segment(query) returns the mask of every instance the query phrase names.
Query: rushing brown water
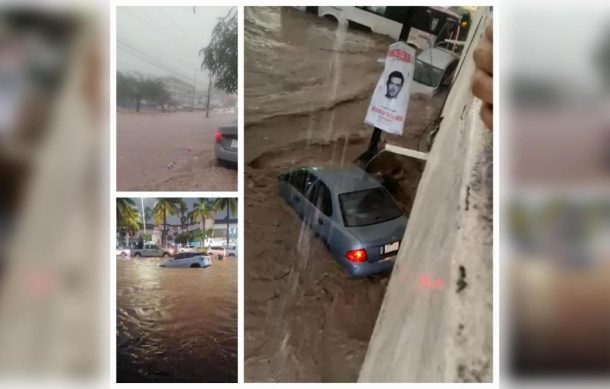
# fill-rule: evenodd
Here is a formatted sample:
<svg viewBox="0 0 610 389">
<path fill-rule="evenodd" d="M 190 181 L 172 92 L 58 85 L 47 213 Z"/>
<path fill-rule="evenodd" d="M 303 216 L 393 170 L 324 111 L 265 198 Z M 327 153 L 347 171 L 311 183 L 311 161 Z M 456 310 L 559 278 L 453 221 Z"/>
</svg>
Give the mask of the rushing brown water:
<svg viewBox="0 0 610 389">
<path fill-rule="evenodd" d="M 342 29 L 322 18 L 288 7 L 246 7 L 244 16 L 245 84 L 245 214 L 245 240 L 247 256 L 245 263 L 244 369 L 246 382 L 356 382 L 389 280 L 387 275 L 362 279 L 349 279 L 324 245 L 278 194 L 277 177 L 293 168 L 305 166 L 349 166 L 367 147 L 372 130 L 363 124 L 371 94 L 383 68 L 376 59 L 384 57 L 391 39 L 383 36 Z M 423 167 L 419 159 L 397 158 L 376 159 L 368 169 L 389 188 L 405 214 L 409 214 Z M 392 144 L 417 149 L 421 136 L 437 117 L 446 91 L 431 99 L 411 95 L 404 136 L 386 136 Z"/>
<path fill-rule="evenodd" d="M 237 260 L 214 261 L 212 266 L 205 269 L 178 268 L 172 269 L 158 267 L 160 259 L 117 259 L 117 382 L 237 382 Z"/>
</svg>

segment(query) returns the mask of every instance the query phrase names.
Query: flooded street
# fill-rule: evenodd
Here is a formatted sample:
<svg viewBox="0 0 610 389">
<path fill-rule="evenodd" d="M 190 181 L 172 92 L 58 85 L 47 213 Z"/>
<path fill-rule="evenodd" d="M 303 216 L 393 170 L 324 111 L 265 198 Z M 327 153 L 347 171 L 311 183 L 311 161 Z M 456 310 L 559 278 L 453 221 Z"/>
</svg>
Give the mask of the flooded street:
<svg viewBox="0 0 610 389">
<path fill-rule="evenodd" d="M 211 267 L 203 269 L 175 268 L 162 268 L 158 266 L 161 259 L 117 259 L 117 382 L 237 382 L 237 260 L 214 261 Z"/>
<path fill-rule="evenodd" d="M 226 126 L 235 122 L 236 115 L 210 113 L 210 118 L 205 118 L 205 112 L 164 112 L 142 111 L 138 113 L 118 111 L 117 116 L 117 191 L 237 191 L 237 169 L 218 165 L 214 150 L 215 145 L 214 134 L 220 126 Z"/>
<path fill-rule="evenodd" d="M 245 183 L 246 240 L 245 285 L 245 376 L 246 382 L 356 382 L 385 292 L 389 275 L 362 279 L 350 279 L 336 263 L 325 246 L 278 195 L 277 176 L 293 168 L 305 166 L 349 166 L 367 147 L 372 130 L 363 124 L 370 97 L 383 67 L 376 60 L 385 56 L 391 38 L 338 28 L 333 23 L 292 8 L 246 7 L 245 16 Z M 420 160 L 390 157 L 374 161 L 368 170 L 389 188 L 402 210 L 408 216 L 424 165 Z M 446 91 L 432 98 L 411 96 L 404 136 L 385 137 L 390 143 L 417 149 L 421 139 L 437 117 L 445 96 Z M 390 188 L 385 175 L 392 170 L 393 180 Z"/>
</svg>

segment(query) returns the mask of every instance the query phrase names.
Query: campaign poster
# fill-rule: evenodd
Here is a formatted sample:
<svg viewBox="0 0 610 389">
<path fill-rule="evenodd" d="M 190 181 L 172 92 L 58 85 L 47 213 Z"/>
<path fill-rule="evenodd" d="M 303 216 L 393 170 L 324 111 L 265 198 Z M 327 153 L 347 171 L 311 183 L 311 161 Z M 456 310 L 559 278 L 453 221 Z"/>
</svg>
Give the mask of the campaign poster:
<svg viewBox="0 0 610 389">
<path fill-rule="evenodd" d="M 377 84 L 369 106 L 367 112 L 365 123 L 392 134 L 402 134 L 409 101 L 410 87 L 413 76 L 415 59 L 415 49 L 409 46 L 404 42 L 396 42 L 390 46 L 386 57 L 384 70 Z"/>
</svg>

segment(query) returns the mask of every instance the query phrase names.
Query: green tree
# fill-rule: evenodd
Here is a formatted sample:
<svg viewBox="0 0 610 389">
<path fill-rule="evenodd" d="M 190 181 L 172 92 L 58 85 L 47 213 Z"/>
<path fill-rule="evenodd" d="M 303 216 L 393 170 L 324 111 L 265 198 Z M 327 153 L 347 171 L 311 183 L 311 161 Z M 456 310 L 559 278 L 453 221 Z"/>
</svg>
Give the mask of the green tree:
<svg viewBox="0 0 610 389">
<path fill-rule="evenodd" d="M 227 210 L 225 219 L 226 225 L 226 242 L 227 248 L 229 245 L 229 224 L 230 214 L 237 214 L 237 198 L 217 198 L 214 202 L 214 206 L 217 211 Z"/>
<path fill-rule="evenodd" d="M 199 51 L 203 56 L 202 68 L 206 68 L 210 73 L 211 77 L 214 81 L 214 86 L 228 93 L 233 94 L 237 92 L 238 72 L 237 74 L 238 60 L 238 34 L 237 9 L 233 6 L 224 17 L 218 18 L 218 22 L 214 28 L 209 45 Z"/>
<path fill-rule="evenodd" d="M 161 79 L 147 76 L 125 74 L 117 71 L 116 99 L 118 104 L 123 104 L 132 102 L 136 102 L 136 111 L 139 113 L 142 101 L 145 101 L 160 104 L 164 110 L 166 104 L 170 102 L 171 96 L 165 85 Z"/>
<path fill-rule="evenodd" d="M 206 198 L 199 198 L 198 201 L 193 204 L 193 208 L 188 215 L 190 222 L 194 224 L 201 223 L 201 229 L 203 235 L 206 230 L 206 219 L 213 217 L 216 211 L 214 200 Z"/>
<path fill-rule="evenodd" d="M 175 240 L 177 243 L 186 244 L 193 240 L 194 236 L 193 232 L 187 231 L 185 232 L 181 232 L 181 233 L 177 235 Z"/>
<path fill-rule="evenodd" d="M 162 245 L 165 247 L 167 244 L 167 216 L 170 215 L 176 216 L 178 212 L 178 203 L 182 199 L 170 198 L 159 198 L 154 204 L 152 210 L 152 215 L 153 219 L 157 225 L 163 225 L 162 234 Z"/>
<path fill-rule="evenodd" d="M 208 228 L 205 232 L 201 229 L 190 232 L 192 233 L 192 239 L 195 240 L 199 241 L 203 245 L 206 239 L 212 237 L 213 233 L 213 228 Z"/>
<path fill-rule="evenodd" d="M 139 231 L 141 223 L 141 216 L 134 201 L 128 198 L 116 198 L 116 220 L 119 231 L 125 232 L 128 236 L 132 236 Z"/>
</svg>

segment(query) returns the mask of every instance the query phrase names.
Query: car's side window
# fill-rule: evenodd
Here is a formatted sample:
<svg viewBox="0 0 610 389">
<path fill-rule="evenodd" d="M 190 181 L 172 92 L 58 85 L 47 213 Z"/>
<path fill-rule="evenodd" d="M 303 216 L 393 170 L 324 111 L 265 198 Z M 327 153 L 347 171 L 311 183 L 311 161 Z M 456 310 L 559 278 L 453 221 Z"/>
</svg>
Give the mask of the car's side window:
<svg viewBox="0 0 610 389">
<path fill-rule="evenodd" d="M 303 195 L 307 195 L 307 194 L 312 186 L 318 179 L 316 176 L 308 172 L 307 171 L 305 177 L 304 182 L 304 186 L 302 191 Z"/>
<path fill-rule="evenodd" d="M 308 190 L 311 185 L 315 181 L 316 177 L 304 170 L 293 173 L 289 182 L 294 188 L 304 195 L 306 194 Z"/>
<path fill-rule="evenodd" d="M 302 191 L 304 180 L 305 171 L 296 171 L 291 174 L 289 178 L 289 182 L 296 190 L 301 191 Z"/>
<path fill-rule="evenodd" d="M 309 196 L 309 201 L 324 214 L 329 217 L 332 216 L 332 201 L 330 191 L 326 185 L 320 180 L 318 180 L 312 190 Z"/>
</svg>

